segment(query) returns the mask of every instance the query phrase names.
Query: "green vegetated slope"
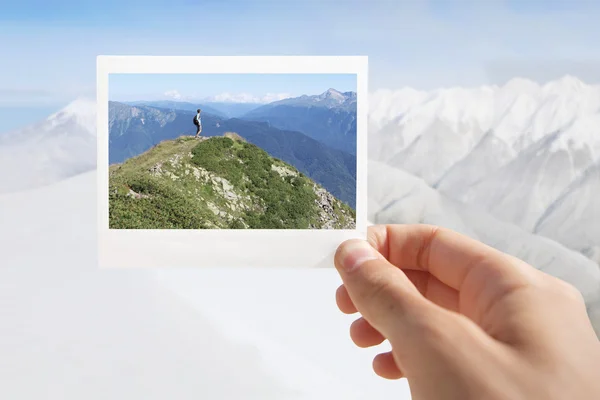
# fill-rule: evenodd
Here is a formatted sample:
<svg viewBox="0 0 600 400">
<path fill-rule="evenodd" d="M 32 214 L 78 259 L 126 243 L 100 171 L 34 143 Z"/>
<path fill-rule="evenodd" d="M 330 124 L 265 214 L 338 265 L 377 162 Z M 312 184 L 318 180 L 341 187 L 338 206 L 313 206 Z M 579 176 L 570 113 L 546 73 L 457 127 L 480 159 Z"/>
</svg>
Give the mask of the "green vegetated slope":
<svg viewBox="0 0 600 400">
<path fill-rule="evenodd" d="M 148 151 L 121 164 L 110 166 L 109 191 L 109 208 L 110 228 L 119 229 L 353 229 L 355 225 L 355 211 L 290 165 L 272 157 L 262 149 L 247 142 L 235 133 L 227 133 L 223 136 L 198 139 L 185 136 L 162 142 Z"/>
</svg>

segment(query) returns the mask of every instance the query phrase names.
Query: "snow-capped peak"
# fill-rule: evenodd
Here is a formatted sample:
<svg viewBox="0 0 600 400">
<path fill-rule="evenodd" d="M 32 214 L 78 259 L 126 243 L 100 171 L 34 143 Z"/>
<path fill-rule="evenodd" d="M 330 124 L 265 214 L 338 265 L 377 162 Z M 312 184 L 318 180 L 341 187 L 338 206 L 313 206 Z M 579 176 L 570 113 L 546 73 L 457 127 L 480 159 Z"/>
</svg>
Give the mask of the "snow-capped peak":
<svg viewBox="0 0 600 400">
<path fill-rule="evenodd" d="M 0 168 L 9 168 L 20 171 L 14 174 L 6 174 L 0 178 L 0 193 L 26 189 L 48 184 L 96 168 L 96 105 L 94 101 L 87 98 L 79 98 L 45 119 L 4 136 L 0 148 Z"/>
<path fill-rule="evenodd" d="M 566 75 L 561 78 L 557 80 L 546 83 L 543 87 L 543 90 L 548 94 L 560 94 L 571 93 L 580 91 L 588 86 L 578 78 L 574 76 L 570 75 Z"/>
<path fill-rule="evenodd" d="M 540 84 L 531 80 L 525 78 L 517 77 L 510 80 L 504 85 L 500 88 L 502 91 L 512 93 L 522 93 L 531 94 L 539 92 L 541 88 Z"/>
<path fill-rule="evenodd" d="M 319 97 L 322 99 L 330 99 L 338 101 L 338 102 L 342 102 L 346 100 L 346 96 L 337 90 L 332 88 L 330 88 Z"/>
<path fill-rule="evenodd" d="M 74 122 L 87 129 L 92 133 L 95 132 L 96 110 L 96 102 L 89 98 L 82 97 L 74 100 L 62 109 L 48 117 L 44 124 L 48 126 L 53 127 L 67 123 Z"/>
<path fill-rule="evenodd" d="M 411 126 L 410 140 L 403 140 L 406 146 L 435 120 L 440 119 L 453 129 L 463 131 L 466 127 L 478 126 L 482 131 L 494 130 L 496 135 L 518 151 L 537 141 L 547 133 L 567 128 L 578 118 L 600 113 L 600 87 L 588 85 L 572 75 L 567 75 L 559 79 L 542 85 L 532 80 L 519 77 L 513 78 L 501 86 L 483 86 L 472 88 L 444 88 L 430 91 L 425 95 L 415 95 L 418 91 L 406 88 L 395 91 L 377 91 L 371 95 L 370 117 L 372 126 L 380 128 L 391 122 L 408 130 L 407 125 L 420 120 L 418 126 Z M 469 140 L 471 144 L 477 141 Z"/>
</svg>

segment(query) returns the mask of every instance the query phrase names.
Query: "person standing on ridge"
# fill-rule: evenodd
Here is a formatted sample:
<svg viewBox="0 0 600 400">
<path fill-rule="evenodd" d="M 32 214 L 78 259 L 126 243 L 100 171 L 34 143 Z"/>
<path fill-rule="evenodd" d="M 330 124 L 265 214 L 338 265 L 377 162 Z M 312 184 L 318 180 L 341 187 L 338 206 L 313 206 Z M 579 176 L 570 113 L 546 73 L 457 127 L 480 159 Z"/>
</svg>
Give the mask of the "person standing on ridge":
<svg viewBox="0 0 600 400">
<path fill-rule="evenodd" d="M 196 133 L 195 138 L 198 138 L 199 137 L 202 130 L 201 115 L 201 109 L 198 109 L 193 121 L 197 128 L 197 132 Z"/>
</svg>

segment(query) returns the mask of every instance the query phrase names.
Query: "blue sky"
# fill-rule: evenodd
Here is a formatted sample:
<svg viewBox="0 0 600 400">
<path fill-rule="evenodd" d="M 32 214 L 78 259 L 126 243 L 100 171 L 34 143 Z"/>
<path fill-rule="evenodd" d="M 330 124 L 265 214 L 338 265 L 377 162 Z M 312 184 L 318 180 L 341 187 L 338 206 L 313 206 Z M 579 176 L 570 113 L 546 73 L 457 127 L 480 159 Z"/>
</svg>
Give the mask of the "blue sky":
<svg viewBox="0 0 600 400">
<path fill-rule="evenodd" d="M 206 99 L 226 101 L 239 99 L 244 101 L 259 102 L 268 102 L 287 97 L 295 97 L 305 94 L 309 95 L 320 94 L 331 88 L 341 91 L 356 91 L 356 75 L 348 74 L 110 74 L 109 79 L 109 99 L 116 101 L 157 100 L 168 99 L 186 101 Z"/>
<path fill-rule="evenodd" d="M 294 0 L 222 0 L 194 1 L 190 0 L 76 1 L 59 0 L 51 2 L 24 0 L 3 5 L 0 14 L 0 47 L 3 59 L 0 65 L 0 107 L 59 107 L 79 96 L 95 96 L 95 61 L 98 54 L 113 55 L 369 55 L 370 89 L 412 87 L 420 89 L 502 83 L 516 76 L 529 78 L 542 82 L 570 73 L 589 83 L 600 83 L 600 2 L 593 0 Z"/>
</svg>

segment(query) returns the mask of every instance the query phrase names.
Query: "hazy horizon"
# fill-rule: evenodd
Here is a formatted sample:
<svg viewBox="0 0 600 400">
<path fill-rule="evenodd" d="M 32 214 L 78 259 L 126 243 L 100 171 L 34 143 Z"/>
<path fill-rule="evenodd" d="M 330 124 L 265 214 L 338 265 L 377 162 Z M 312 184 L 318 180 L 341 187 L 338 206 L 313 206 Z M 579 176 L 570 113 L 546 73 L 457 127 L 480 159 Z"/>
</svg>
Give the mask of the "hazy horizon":
<svg viewBox="0 0 600 400">
<path fill-rule="evenodd" d="M 299 97 L 303 95 L 319 95 L 332 88 L 340 92 L 356 91 L 357 83 L 357 74 L 317 74 L 299 73 L 289 74 L 251 73 L 229 74 L 208 74 L 204 73 L 192 74 L 109 74 L 109 100 L 123 102 L 148 101 L 166 101 L 196 102 L 247 103 L 263 104 L 287 98 Z"/>
<path fill-rule="evenodd" d="M 138 98 L 135 100 L 121 100 L 109 99 L 109 101 L 124 103 L 154 102 L 167 101 L 177 103 L 202 103 L 235 104 L 254 105 L 267 104 L 276 101 L 289 98 L 294 98 L 304 96 L 317 96 L 323 94 L 329 89 L 333 89 L 341 93 L 357 93 L 356 90 L 351 90 L 345 91 L 332 87 L 317 93 L 305 93 L 298 95 L 294 95 L 289 97 L 281 98 L 270 101 L 254 102 L 231 99 L 217 99 L 208 97 L 206 98 L 176 99 L 172 98 L 167 98 L 163 95 L 157 95 L 154 97 Z"/>
</svg>

